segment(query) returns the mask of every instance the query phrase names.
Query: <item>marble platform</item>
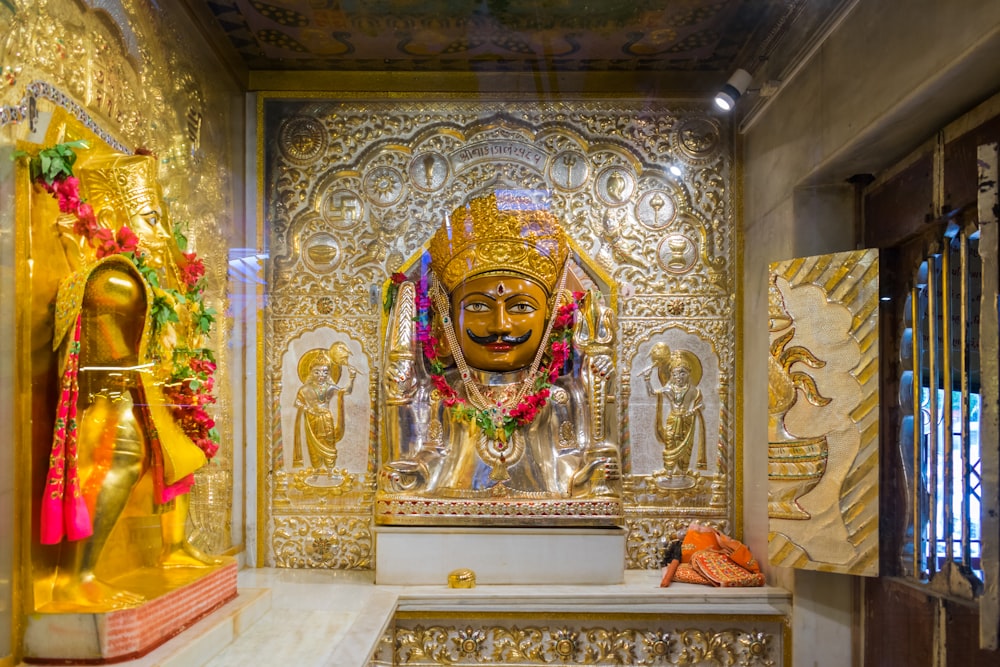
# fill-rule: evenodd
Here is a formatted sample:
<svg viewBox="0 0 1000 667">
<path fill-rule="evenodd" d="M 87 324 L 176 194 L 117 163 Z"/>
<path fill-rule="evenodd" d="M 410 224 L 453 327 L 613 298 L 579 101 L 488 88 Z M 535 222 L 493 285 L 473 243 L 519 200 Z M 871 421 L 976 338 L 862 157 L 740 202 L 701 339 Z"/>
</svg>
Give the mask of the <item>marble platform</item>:
<svg viewBox="0 0 1000 667">
<path fill-rule="evenodd" d="M 677 583 L 666 589 L 658 588 L 659 571 L 625 571 L 623 583 L 603 585 L 482 585 L 472 589 L 450 589 L 445 585 L 405 586 L 376 585 L 371 571 L 345 571 L 273 569 L 249 569 L 239 572 L 240 597 L 139 660 L 119 663 L 125 667 L 242 667 L 249 665 L 294 665 L 298 667 L 365 667 L 389 663 L 371 661 L 386 645 L 383 640 L 400 619 L 445 616 L 462 621 L 500 612 L 537 618 L 576 616 L 591 619 L 610 619 L 619 624 L 623 618 L 682 619 L 684 627 L 707 626 L 729 628 L 741 617 L 752 619 L 781 619 L 791 613 L 791 593 L 781 588 L 720 589 Z M 775 665 L 785 664 L 779 657 Z"/>
<path fill-rule="evenodd" d="M 418 585 L 447 583 L 449 572 L 462 567 L 474 570 L 479 585 L 525 585 L 622 584 L 625 564 L 626 529 L 618 527 L 564 528 L 390 527 L 378 526 L 375 531 L 376 583 L 382 585 Z"/>
<path fill-rule="evenodd" d="M 203 568 L 141 569 L 129 575 L 133 579 L 121 578 L 114 580 L 125 589 L 147 596 L 147 601 L 137 607 L 101 612 L 63 611 L 56 602 L 43 606 L 41 611 L 27 616 L 24 638 L 25 661 L 35 664 L 105 664 L 119 662 L 144 655 L 220 607 L 237 597 L 237 565 L 234 561 L 207 571 Z"/>
</svg>

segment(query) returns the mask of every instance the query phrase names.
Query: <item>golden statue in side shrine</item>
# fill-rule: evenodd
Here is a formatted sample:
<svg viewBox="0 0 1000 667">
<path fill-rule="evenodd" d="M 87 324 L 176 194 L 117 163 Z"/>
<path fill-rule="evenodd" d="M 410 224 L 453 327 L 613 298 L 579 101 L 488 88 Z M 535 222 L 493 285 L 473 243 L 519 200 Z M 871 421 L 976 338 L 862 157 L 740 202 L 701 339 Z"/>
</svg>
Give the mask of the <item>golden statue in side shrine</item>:
<svg viewBox="0 0 1000 667">
<path fill-rule="evenodd" d="M 694 485 L 695 480 L 688 475 L 692 454 L 696 452 L 696 466 L 699 471 L 707 468 L 703 395 L 698 387 L 703 373 L 701 362 L 695 354 L 687 350 L 672 350 L 664 343 L 656 343 L 650 353 L 652 363 L 648 369 L 642 373 L 648 394 L 656 396 L 655 431 L 657 439 L 663 447 L 663 474 L 655 475 L 658 484 L 668 488 L 687 488 Z M 654 389 L 651 377 L 655 369 L 660 386 Z"/>
<path fill-rule="evenodd" d="M 568 240 L 555 216 L 518 191 L 499 191 L 458 208 L 429 242 L 429 256 L 415 267 L 414 276 L 398 281 L 386 331 L 382 409 L 384 448 L 376 506 L 376 521 L 385 524 L 554 524 L 609 525 L 621 522 L 620 469 L 613 398 L 613 316 L 596 293 L 582 293 L 570 268 Z"/>
<path fill-rule="evenodd" d="M 293 456 L 293 468 L 304 467 L 303 447 L 301 443 L 305 442 L 312 468 L 332 470 L 338 458 L 337 444 L 345 434 L 344 397 L 353 391 L 357 370 L 347 364 L 350 354 L 347 345 L 338 341 L 328 350 L 319 348 L 310 350 L 303 354 L 298 363 L 298 376 L 303 384 L 296 395 L 295 406 L 297 410 L 296 417 Z M 346 365 L 349 378 L 344 386 L 339 385 Z M 331 411 L 330 404 L 336 398 L 336 415 Z"/>
<path fill-rule="evenodd" d="M 36 599 L 48 598 L 43 611 L 104 611 L 136 605 L 155 592 L 155 585 L 139 583 L 156 577 L 127 575 L 140 567 L 121 552 L 157 552 L 155 568 L 203 568 L 223 562 L 201 552 L 186 540 L 185 527 L 192 476 L 218 448 L 206 432 L 213 426 L 201 406 L 210 401 L 212 361 L 204 349 L 196 320 L 206 313 L 189 295 L 204 269 L 179 250 L 166 220 L 153 156 L 116 156 L 92 160 L 80 173 L 79 188 L 87 203 L 75 199 L 76 232 L 91 240 L 85 244 L 68 237 L 74 228 L 61 224 L 70 267 L 79 267 L 60 283 L 56 299 L 53 347 L 57 350 L 60 394 L 48 472 L 40 508 L 40 541 L 59 550 L 50 584 L 36 581 Z M 160 529 L 148 544 L 125 540 L 115 548 L 108 548 L 123 515 L 160 513 Z"/>
</svg>

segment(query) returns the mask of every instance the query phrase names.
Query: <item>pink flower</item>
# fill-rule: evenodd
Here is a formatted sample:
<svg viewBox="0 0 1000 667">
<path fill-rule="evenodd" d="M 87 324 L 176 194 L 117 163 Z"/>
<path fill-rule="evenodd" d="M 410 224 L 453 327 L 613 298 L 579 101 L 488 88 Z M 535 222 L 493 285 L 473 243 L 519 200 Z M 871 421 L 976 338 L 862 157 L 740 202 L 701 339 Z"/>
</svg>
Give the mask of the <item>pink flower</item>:
<svg viewBox="0 0 1000 667">
<path fill-rule="evenodd" d="M 73 176 L 54 182 L 55 189 L 58 199 L 60 211 L 64 213 L 74 213 L 80 204 L 79 193 L 79 180 Z"/>
</svg>

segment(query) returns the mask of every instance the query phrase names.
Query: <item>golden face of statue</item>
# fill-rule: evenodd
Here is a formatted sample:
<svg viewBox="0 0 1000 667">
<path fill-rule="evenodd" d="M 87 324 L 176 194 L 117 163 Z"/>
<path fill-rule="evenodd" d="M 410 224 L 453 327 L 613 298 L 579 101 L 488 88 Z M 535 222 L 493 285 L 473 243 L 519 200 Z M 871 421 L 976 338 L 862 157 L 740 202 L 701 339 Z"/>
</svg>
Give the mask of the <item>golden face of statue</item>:
<svg viewBox="0 0 1000 667">
<path fill-rule="evenodd" d="M 470 367 L 493 372 L 504 372 L 522 369 L 530 365 L 544 336 L 547 314 L 547 294 L 543 287 L 533 280 L 513 275 L 489 275 L 472 279 L 457 286 L 451 296 L 452 314 L 456 335 L 467 363 Z"/>
<path fill-rule="evenodd" d="M 160 208 L 155 205 L 144 206 L 133 214 L 129 225 L 134 233 L 139 237 L 141 244 L 149 253 L 149 263 L 154 266 L 162 266 L 169 254 L 169 247 L 173 240 L 171 235 L 166 226 L 166 221 Z"/>
</svg>

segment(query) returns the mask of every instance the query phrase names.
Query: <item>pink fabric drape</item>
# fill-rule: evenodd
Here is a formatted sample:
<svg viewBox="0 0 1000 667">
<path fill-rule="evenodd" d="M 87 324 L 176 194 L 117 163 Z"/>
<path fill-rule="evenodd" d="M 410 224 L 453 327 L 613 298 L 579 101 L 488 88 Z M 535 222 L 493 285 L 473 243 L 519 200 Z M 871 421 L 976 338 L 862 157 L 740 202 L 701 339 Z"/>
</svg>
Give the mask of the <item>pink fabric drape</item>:
<svg viewBox="0 0 1000 667">
<path fill-rule="evenodd" d="M 70 540 L 80 540 L 91 536 L 93 531 L 91 518 L 82 493 L 77 462 L 78 433 L 76 420 L 77 410 L 81 319 L 78 315 L 60 382 L 60 392 L 49 464 L 41 507 L 40 526 L 40 540 L 42 544 L 58 544 L 64 537 Z"/>
</svg>

